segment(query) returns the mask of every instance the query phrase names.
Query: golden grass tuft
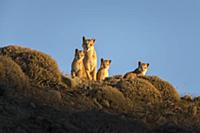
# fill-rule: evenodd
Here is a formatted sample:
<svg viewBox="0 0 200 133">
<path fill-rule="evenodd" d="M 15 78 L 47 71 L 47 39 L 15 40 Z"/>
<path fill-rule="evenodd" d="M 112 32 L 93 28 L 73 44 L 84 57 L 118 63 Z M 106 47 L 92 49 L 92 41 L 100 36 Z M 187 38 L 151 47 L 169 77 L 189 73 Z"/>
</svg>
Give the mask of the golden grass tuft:
<svg viewBox="0 0 200 133">
<path fill-rule="evenodd" d="M 23 71 L 30 79 L 34 85 L 46 87 L 53 87 L 58 83 L 61 81 L 61 74 L 59 70 L 58 66 L 55 60 L 50 56 L 41 52 L 35 50 L 29 49 L 31 48 L 26 48 L 19 46 L 13 45 L 9 45 L 11 46 L 8 46 L 0 48 L 0 55 L 7 56 L 9 57 L 19 65 Z"/>
</svg>

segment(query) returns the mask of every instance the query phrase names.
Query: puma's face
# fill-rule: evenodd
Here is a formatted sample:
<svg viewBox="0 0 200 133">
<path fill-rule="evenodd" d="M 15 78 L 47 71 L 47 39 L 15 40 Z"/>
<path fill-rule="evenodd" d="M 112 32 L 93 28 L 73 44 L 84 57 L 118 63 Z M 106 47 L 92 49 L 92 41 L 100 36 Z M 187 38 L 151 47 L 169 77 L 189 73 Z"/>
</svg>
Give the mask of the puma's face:
<svg viewBox="0 0 200 133">
<path fill-rule="evenodd" d="M 138 64 L 138 68 L 141 68 L 139 69 L 143 71 L 148 70 L 149 64 L 150 63 L 143 63 L 139 61 Z"/>
<path fill-rule="evenodd" d="M 85 52 L 86 51 L 87 52 L 88 51 L 92 48 L 94 47 L 95 43 L 95 39 L 86 39 L 84 36 L 83 38 L 83 42 L 82 46 Z"/>
<path fill-rule="evenodd" d="M 75 52 L 75 58 L 78 60 L 83 60 L 85 56 L 83 51 L 81 50 L 76 49 Z"/>
<path fill-rule="evenodd" d="M 101 62 L 101 67 L 104 68 L 109 69 L 111 62 L 111 60 L 104 60 L 102 57 Z"/>
</svg>

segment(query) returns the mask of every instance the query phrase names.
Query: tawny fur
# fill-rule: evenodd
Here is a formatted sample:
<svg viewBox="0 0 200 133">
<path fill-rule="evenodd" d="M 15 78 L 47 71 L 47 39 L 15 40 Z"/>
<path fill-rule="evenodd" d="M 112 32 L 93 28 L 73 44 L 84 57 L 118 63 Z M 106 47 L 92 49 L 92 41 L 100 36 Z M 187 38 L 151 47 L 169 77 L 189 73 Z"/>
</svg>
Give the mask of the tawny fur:
<svg viewBox="0 0 200 133">
<path fill-rule="evenodd" d="M 108 72 L 111 62 L 111 60 L 104 60 L 102 57 L 101 61 L 101 65 L 97 73 L 97 80 L 99 81 L 103 80 L 108 77 L 109 77 L 109 72 Z"/>
<path fill-rule="evenodd" d="M 83 60 L 87 76 L 89 80 L 96 80 L 97 63 L 97 58 L 96 51 L 94 47 L 95 43 L 95 39 L 86 39 L 84 36 L 83 38 L 83 42 L 82 46 L 84 50 L 85 56 L 84 60 Z"/>
<path fill-rule="evenodd" d="M 124 76 L 125 79 L 133 79 L 137 77 L 138 76 L 145 76 L 147 71 L 148 71 L 149 65 L 149 63 L 143 63 L 139 61 L 138 64 L 138 68 L 131 72 L 126 73 Z"/>
<path fill-rule="evenodd" d="M 76 49 L 75 52 L 75 56 L 71 66 L 71 76 L 72 78 L 77 77 L 81 79 L 87 79 L 87 77 L 84 64 L 83 61 L 83 60 L 85 56 L 83 51 L 81 50 Z"/>
</svg>

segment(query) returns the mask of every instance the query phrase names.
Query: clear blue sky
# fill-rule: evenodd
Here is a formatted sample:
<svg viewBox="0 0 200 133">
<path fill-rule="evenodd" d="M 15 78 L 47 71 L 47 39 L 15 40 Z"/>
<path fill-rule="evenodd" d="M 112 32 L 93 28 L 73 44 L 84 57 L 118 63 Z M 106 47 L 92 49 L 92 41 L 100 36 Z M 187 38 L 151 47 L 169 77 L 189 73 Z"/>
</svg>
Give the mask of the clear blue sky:
<svg viewBox="0 0 200 133">
<path fill-rule="evenodd" d="M 110 70 L 110 75 L 123 74 L 136 68 L 139 60 L 150 63 L 150 69 L 147 75 L 157 75 L 173 84 L 181 94 L 185 94 L 200 95 L 200 70 L 199 72 L 200 64 L 200 0 L 97 0 L 23 0 L 0 0 L 0 46 L 4 46 L 10 44 L 17 44 L 39 50 L 49 54 L 56 59 L 62 71 L 69 74 L 75 48 L 81 48 L 82 38 L 83 34 L 88 37 L 96 38 L 96 47 L 99 59 L 102 57 L 106 58 L 110 58 L 112 62 Z"/>
</svg>

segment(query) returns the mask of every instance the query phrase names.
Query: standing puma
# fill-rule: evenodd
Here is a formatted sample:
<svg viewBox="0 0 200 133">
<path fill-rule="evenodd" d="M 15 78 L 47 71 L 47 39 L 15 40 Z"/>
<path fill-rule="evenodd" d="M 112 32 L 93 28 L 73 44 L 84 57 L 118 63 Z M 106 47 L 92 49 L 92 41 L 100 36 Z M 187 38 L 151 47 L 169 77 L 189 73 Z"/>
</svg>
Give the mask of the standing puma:
<svg viewBox="0 0 200 133">
<path fill-rule="evenodd" d="M 149 63 L 143 63 L 139 61 L 138 64 L 138 68 L 131 72 L 126 73 L 124 76 L 124 78 L 129 79 L 133 79 L 138 76 L 145 76 L 146 73 L 149 67 Z"/>
<path fill-rule="evenodd" d="M 101 61 L 101 65 L 100 68 L 97 73 L 97 80 L 100 80 L 98 81 L 103 80 L 109 76 L 109 74 L 108 70 L 110 66 L 111 62 L 111 60 L 104 60 L 102 57 Z"/>
<path fill-rule="evenodd" d="M 71 76 L 72 78 L 77 77 L 79 77 L 81 79 L 87 79 L 87 77 L 83 61 L 84 57 L 84 52 L 81 50 L 75 49 L 75 55 L 74 59 L 72 63 L 71 70 Z"/>
<path fill-rule="evenodd" d="M 86 39 L 83 35 L 83 41 L 82 45 L 85 55 L 84 60 L 83 60 L 86 71 L 87 76 L 89 80 L 96 80 L 97 63 L 97 58 L 96 51 L 94 47 L 95 43 L 95 39 Z"/>
</svg>

